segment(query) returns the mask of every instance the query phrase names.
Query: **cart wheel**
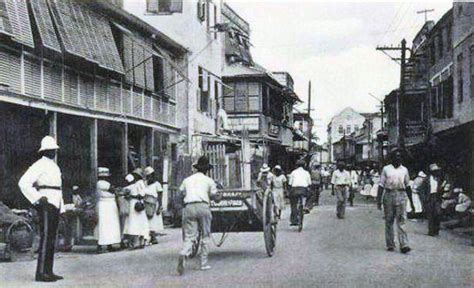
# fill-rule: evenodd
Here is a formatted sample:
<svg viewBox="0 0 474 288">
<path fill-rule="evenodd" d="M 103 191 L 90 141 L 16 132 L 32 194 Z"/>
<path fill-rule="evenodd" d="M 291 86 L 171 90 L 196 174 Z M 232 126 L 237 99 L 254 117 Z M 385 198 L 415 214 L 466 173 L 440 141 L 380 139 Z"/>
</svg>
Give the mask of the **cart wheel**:
<svg viewBox="0 0 474 288">
<path fill-rule="evenodd" d="M 273 202 L 271 190 L 267 189 L 264 194 L 263 205 L 262 212 L 263 210 L 262 220 L 264 237 L 266 250 L 268 257 L 272 257 L 274 253 L 274 249 L 276 244 L 276 235 L 277 225 L 275 220 L 274 222 L 273 207 Z"/>
</svg>

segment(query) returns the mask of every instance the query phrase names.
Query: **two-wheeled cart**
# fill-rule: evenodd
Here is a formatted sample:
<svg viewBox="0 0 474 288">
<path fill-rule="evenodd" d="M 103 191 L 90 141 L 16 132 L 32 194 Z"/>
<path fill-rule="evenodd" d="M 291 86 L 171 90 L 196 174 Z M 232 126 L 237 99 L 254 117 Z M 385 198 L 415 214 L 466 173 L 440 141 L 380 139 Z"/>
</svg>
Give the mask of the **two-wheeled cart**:
<svg viewBox="0 0 474 288">
<path fill-rule="evenodd" d="M 211 201 L 211 211 L 213 216 L 211 229 L 213 240 L 216 234 L 221 234 L 220 239 L 214 242 L 216 246 L 220 247 L 224 242 L 229 233 L 234 232 L 263 232 L 266 252 L 269 257 L 273 256 L 276 243 L 277 223 L 274 214 L 274 203 L 271 191 L 270 189 L 263 190 L 261 189 L 253 190 L 231 189 L 219 190 L 219 193 L 223 196 L 219 203 Z M 191 257 L 197 255 L 200 246 L 201 236 L 201 232 L 193 246 Z"/>
</svg>

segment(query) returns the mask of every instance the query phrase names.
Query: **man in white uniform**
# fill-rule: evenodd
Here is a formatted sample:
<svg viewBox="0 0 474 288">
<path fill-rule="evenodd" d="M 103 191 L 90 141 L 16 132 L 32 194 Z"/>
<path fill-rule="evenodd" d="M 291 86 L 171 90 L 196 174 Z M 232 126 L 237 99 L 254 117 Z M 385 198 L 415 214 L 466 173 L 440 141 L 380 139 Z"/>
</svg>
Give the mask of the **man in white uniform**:
<svg viewBox="0 0 474 288">
<path fill-rule="evenodd" d="M 331 180 L 333 194 L 335 194 L 337 198 L 337 202 L 336 213 L 338 219 L 344 219 L 345 215 L 345 209 L 348 196 L 348 190 L 351 183 L 351 179 L 350 174 L 348 171 L 344 169 L 344 162 L 338 161 L 337 165 L 337 169 L 333 172 Z"/>
<path fill-rule="evenodd" d="M 297 211 L 298 201 L 300 196 L 307 196 L 309 192 L 308 190 L 312 183 L 310 173 L 304 169 L 305 164 L 304 160 L 298 160 L 296 164 L 297 169 L 293 170 L 289 176 L 289 186 L 291 186 L 289 196 L 291 207 L 290 225 L 293 226 L 298 225 L 299 219 L 296 217 L 298 216 Z"/>
<path fill-rule="evenodd" d="M 38 152 L 41 158 L 31 165 L 21 178 L 18 185 L 23 194 L 38 211 L 40 223 L 40 239 L 37 266 L 35 280 L 41 282 L 52 282 L 63 279 L 63 277 L 53 274 L 53 267 L 56 236 L 59 218 L 59 215 L 65 211 L 62 191 L 62 186 L 61 171 L 55 161 L 56 153 L 59 148 L 54 137 L 47 136 L 42 139 L 40 148 Z"/>
<path fill-rule="evenodd" d="M 407 196 L 410 201 L 411 207 L 414 212 L 414 208 L 411 189 L 409 185 L 409 176 L 408 169 L 401 164 L 401 154 L 399 150 L 396 149 L 391 151 L 391 160 L 392 164 L 387 165 L 383 168 L 380 179 L 377 198 L 378 209 L 381 210 L 382 202 L 382 194 L 383 196 L 383 204 L 385 216 L 385 232 L 387 251 L 394 251 L 395 247 L 393 223 L 396 221 L 398 233 L 398 238 L 400 246 L 400 251 L 405 254 L 412 250 L 408 245 L 408 237 L 405 229 L 406 217 L 406 208 Z"/>
<path fill-rule="evenodd" d="M 199 231 L 199 226 L 202 230 L 201 249 L 200 257 L 201 261 L 201 270 L 207 270 L 211 268 L 207 263 L 208 259 L 208 248 L 210 241 L 212 214 L 210 210 L 210 202 L 211 198 L 217 200 L 217 189 L 216 184 L 213 179 L 205 175 L 212 167 L 207 157 L 201 156 L 193 166 L 197 172 L 183 180 L 179 190 L 184 193 L 184 206 L 182 218 L 182 224 L 184 235 L 184 242 L 183 247 L 180 253 L 178 267 L 177 269 L 180 276 L 184 273 L 185 263 L 185 258 L 191 254 L 193 243 L 197 238 Z"/>
</svg>

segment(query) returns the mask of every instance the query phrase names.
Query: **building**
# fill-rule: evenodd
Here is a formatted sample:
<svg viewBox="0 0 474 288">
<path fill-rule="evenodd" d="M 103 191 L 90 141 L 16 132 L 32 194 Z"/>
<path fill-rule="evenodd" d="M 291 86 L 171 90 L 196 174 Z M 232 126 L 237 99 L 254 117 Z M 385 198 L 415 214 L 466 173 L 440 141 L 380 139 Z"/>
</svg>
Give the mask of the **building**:
<svg viewBox="0 0 474 288">
<path fill-rule="evenodd" d="M 381 113 L 363 113 L 366 119 L 358 133 L 354 133 L 355 149 L 355 163 L 353 164 L 362 165 L 368 163 L 383 161 L 386 153 L 386 148 L 383 147 L 383 142 L 378 141 L 378 136 L 382 129 L 382 125 L 386 126 L 385 125 L 385 116 L 382 121 Z"/>
<path fill-rule="evenodd" d="M 292 163 L 294 164 L 299 159 L 303 157 L 311 155 L 313 152 L 311 148 L 315 148 L 312 144 L 310 147 L 310 138 L 313 136 L 309 134 L 312 133 L 313 121 L 309 113 L 301 112 L 295 109 L 293 112 L 293 148 L 291 152 Z"/>
<path fill-rule="evenodd" d="M 253 150 L 252 173 L 257 172 L 261 164 L 265 162 L 272 166 L 280 164 L 286 172 L 292 167 L 287 155 L 293 149 L 293 105 L 299 100 L 293 90 L 293 80 L 290 74 L 285 72 L 272 73 L 254 62 L 250 52 L 250 25 L 225 3 L 222 12 L 224 24 L 229 28 L 225 34 L 226 41 L 225 55 L 226 61 L 223 74 L 223 80 L 226 85 L 223 98 L 224 108 L 228 116 L 230 129 L 240 136 L 244 130 L 248 132 L 249 138 L 252 143 Z"/>
<path fill-rule="evenodd" d="M 242 180 L 240 170 L 238 150 L 241 139 L 231 135 L 227 127 L 227 116 L 223 107 L 223 91 L 225 86 L 222 80 L 222 73 L 225 61 L 225 40 L 222 10 L 223 4 L 221 0 L 201 0 L 181 1 L 148 0 L 146 1 L 124 0 L 119 2 L 123 9 L 163 32 L 170 37 L 185 46 L 189 51 L 188 61 L 181 66 L 181 71 L 188 76 L 185 94 L 187 95 L 186 101 L 177 104 L 178 114 L 182 120 L 178 122 L 182 132 L 180 141 L 181 145 L 178 152 L 177 166 L 182 167 L 173 176 L 177 184 L 186 176 L 191 173 L 191 161 L 195 161 L 200 155 L 207 155 L 213 165 L 211 176 L 226 187 L 240 187 Z"/>
<path fill-rule="evenodd" d="M 347 107 L 339 113 L 333 117 L 328 125 L 327 131 L 328 133 L 329 162 L 335 162 L 334 148 L 334 144 L 340 140 L 341 140 L 344 135 L 349 135 L 354 132 L 358 133 L 359 130 L 362 126 L 366 118 L 361 114 L 357 112 L 351 107 Z"/>
<path fill-rule="evenodd" d="M 180 92 L 185 82 L 176 83 L 185 77 L 176 68 L 187 62 L 187 50 L 151 26 L 122 10 L 102 1 L 0 1 L 2 16 L 0 28 L 0 145 L 0 199 L 12 207 L 21 207 L 25 202 L 19 191 L 17 183 L 22 174 L 37 158 L 37 152 L 42 137 L 48 134 L 57 138 L 60 148 L 57 160 L 63 172 L 63 185 L 66 202 L 70 201 L 72 185 L 78 185 L 85 194 L 94 194 L 98 166 L 111 168 L 113 185 L 121 185 L 124 176 L 136 167 L 153 165 L 163 179 L 166 188 L 167 177 L 171 167 L 167 164 L 175 154 L 180 132 L 177 122 L 176 104 L 186 100 Z"/>
</svg>

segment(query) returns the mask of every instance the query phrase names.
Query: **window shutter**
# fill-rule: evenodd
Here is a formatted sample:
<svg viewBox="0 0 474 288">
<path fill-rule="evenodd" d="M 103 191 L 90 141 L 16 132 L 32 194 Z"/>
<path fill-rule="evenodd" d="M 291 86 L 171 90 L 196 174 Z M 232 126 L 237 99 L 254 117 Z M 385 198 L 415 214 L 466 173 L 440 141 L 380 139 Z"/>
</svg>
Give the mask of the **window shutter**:
<svg viewBox="0 0 474 288">
<path fill-rule="evenodd" d="M 0 0 L 0 31 L 2 31 L 8 34 L 10 34 L 12 33 L 12 29 L 8 14 L 6 4 L 6 0 Z"/>
<path fill-rule="evenodd" d="M 173 13 L 182 13 L 183 11 L 183 0 L 171 0 L 170 11 L 168 12 Z"/>
<path fill-rule="evenodd" d="M 147 0 L 146 2 L 147 12 L 152 13 L 157 13 L 158 11 L 158 0 Z"/>
<path fill-rule="evenodd" d="M 14 36 L 14 40 L 20 43 L 28 46 L 34 48 L 34 44 L 29 15 L 27 7 L 25 0 L 7 0 L 5 4 L 6 4 L 6 11 L 8 14 L 8 18 L 11 29 Z M 3 14 L 5 14 L 5 10 L 3 10 Z"/>
<path fill-rule="evenodd" d="M 206 15 L 206 5 L 205 0 L 199 0 L 197 3 L 198 7 L 197 8 L 198 19 L 202 22 L 205 21 Z"/>
</svg>

